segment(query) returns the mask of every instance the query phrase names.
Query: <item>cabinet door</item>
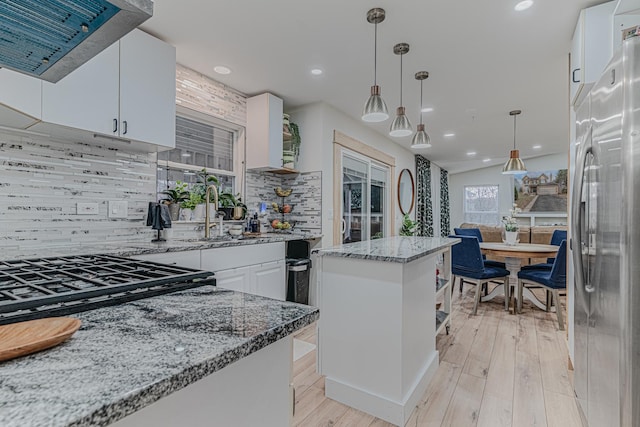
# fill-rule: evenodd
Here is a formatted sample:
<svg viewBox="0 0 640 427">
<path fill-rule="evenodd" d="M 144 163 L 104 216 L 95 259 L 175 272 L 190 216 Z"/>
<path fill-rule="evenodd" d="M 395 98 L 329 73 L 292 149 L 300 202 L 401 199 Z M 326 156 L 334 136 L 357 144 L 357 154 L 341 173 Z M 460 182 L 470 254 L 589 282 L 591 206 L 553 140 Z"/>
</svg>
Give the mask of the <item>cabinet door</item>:
<svg viewBox="0 0 640 427">
<path fill-rule="evenodd" d="M 253 269 L 252 267 L 244 267 L 242 268 L 232 269 L 219 271 L 215 273 L 216 282 L 216 286 L 222 288 L 242 292 L 252 293 L 247 289 L 249 288 Z"/>
<path fill-rule="evenodd" d="M 139 30 L 135 30 L 120 39 L 120 119 L 122 123 L 120 129 L 120 136 L 129 139 L 146 142 L 172 148 L 175 147 L 175 136 L 176 60 L 175 48 Z"/>
<path fill-rule="evenodd" d="M 7 107 L 0 109 L 0 125 L 24 129 L 41 118 L 42 98 L 42 81 L 26 75 L 6 69 L 0 69 L 0 103 Z"/>
<path fill-rule="evenodd" d="M 251 286 L 254 288 L 248 291 L 249 292 L 258 295 L 284 301 L 286 298 L 286 286 L 285 263 L 284 261 L 277 261 L 256 266 L 252 274 L 252 279 Z"/>
<path fill-rule="evenodd" d="M 118 119 L 119 87 L 119 43 L 116 42 L 57 83 L 42 82 L 42 119 L 46 122 L 108 135 L 116 135 L 114 121 Z"/>
</svg>

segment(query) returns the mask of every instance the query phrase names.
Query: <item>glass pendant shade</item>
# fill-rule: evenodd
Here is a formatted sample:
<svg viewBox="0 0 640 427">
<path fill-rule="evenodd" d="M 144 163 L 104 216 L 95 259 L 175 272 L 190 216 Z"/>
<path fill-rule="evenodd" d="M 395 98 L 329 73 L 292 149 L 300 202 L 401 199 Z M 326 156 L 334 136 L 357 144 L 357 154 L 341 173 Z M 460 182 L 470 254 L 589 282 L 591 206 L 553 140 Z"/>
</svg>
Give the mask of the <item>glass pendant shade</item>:
<svg viewBox="0 0 640 427">
<path fill-rule="evenodd" d="M 368 122 L 379 122 L 387 120 L 389 117 L 388 109 L 386 104 L 380 94 L 380 88 L 377 84 L 371 87 L 371 95 L 364 106 L 362 120 Z"/>
<path fill-rule="evenodd" d="M 515 174 L 526 173 L 527 170 L 523 162 L 519 157 L 519 150 L 511 150 L 510 154 L 510 158 L 503 167 L 502 174 Z"/>
<path fill-rule="evenodd" d="M 405 113 L 405 107 L 398 107 L 396 116 L 391 125 L 389 135 L 395 137 L 405 137 L 411 135 L 413 132 L 411 124 L 408 118 Z"/>
<path fill-rule="evenodd" d="M 419 124 L 417 127 L 417 131 L 414 136 L 412 140 L 411 148 L 417 149 L 426 148 L 430 148 L 431 146 L 430 139 L 429 135 L 425 132 L 424 128 L 424 124 Z"/>
</svg>

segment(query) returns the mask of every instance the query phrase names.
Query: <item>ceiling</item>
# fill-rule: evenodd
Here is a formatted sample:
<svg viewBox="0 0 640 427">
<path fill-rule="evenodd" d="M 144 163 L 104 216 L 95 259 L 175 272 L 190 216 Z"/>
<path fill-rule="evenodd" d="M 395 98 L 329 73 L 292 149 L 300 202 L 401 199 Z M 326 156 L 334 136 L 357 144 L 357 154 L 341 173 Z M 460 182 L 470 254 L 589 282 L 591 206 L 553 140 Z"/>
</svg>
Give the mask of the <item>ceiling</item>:
<svg viewBox="0 0 640 427">
<path fill-rule="evenodd" d="M 405 41 L 412 47 L 404 59 L 404 104 L 414 128 L 419 121 L 419 82 L 414 79 L 415 71 L 428 70 L 431 76 L 424 82 L 424 104 L 435 110 L 422 116 L 434 147 L 415 151 L 453 173 L 504 163 L 513 144 L 513 120 L 507 112 L 516 108 L 524 111 L 517 119 L 517 145 L 524 159 L 568 150 L 569 119 L 568 96 L 568 51 L 580 9 L 603 2 L 598 0 L 536 0 L 530 9 L 519 13 L 513 9 L 516 0 L 380 0 L 375 2 L 362 0 L 286 0 L 254 1 L 155 0 L 154 16 L 141 27 L 176 47 L 178 62 L 249 95 L 269 91 L 285 99 L 285 111 L 309 103 L 323 101 L 359 120 L 373 81 L 373 54 L 374 26 L 366 21 L 366 12 L 374 6 L 386 9 L 386 20 L 378 26 L 378 83 L 392 115 L 399 104 L 400 58 L 393 54 L 393 45 Z M 387 134 L 392 118 L 385 122 L 366 125 L 410 150 L 411 137 L 391 138 Z M 232 74 L 217 75 L 212 69 L 218 65 L 230 67 Z M 311 68 L 320 68 L 325 72 L 320 76 L 310 75 Z M 478 153 L 473 157 L 466 155 L 470 150 Z M 454 137 L 444 137 L 444 133 L 455 133 Z"/>
</svg>

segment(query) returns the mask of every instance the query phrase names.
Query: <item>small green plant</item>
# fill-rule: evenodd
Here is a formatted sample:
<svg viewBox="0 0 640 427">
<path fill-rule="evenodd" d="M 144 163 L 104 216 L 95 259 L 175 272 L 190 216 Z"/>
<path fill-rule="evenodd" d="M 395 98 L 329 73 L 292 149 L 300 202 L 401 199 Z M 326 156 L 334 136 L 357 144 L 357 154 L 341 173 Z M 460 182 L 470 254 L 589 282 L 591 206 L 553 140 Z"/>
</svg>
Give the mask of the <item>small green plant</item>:
<svg viewBox="0 0 640 427">
<path fill-rule="evenodd" d="M 298 126 L 296 123 L 290 122 L 290 129 L 292 137 L 292 147 L 294 154 L 295 158 L 297 159 L 299 155 L 300 147 L 301 143 L 301 139 Z"/>
<path fill-rule="evenodd" d="M 204 197 L 201 195 L 197 193 L 192 192 L 189 194 L 189 198 L 181 203 L 181 207 L 184 209 L 195 209 L 196 206 L 200 204 L 204 203 Z"/>
<path fill-rule="evenodd" d="M 197 179 L 197 183 L 193 185 L 192 189 L 192 193 L 199 194 L 202 198 L 203 202 L 206 195 L 206 189 L 208 185 L 212 184 L 219 185 L 219 180 L 215 175 L 209 174 L 205 167 L 202 170 L 196 173 Z M 209 202 L 214 202 L 214 196 L 211 192 Z"/>
<path fill-rule="evenodd" d="M 176 181 L 176 184 L 174 188 L 163 191 L 160 193 L 168 196 L 162 200 L 171 203 L 180 203 L 189 199 L 189 193 L 187 190 L 187 184 L 180 181 Z"/>
<path fill-rule="evenodd" d="M 402 225 L 400 232 L 401 237 L 402 236 L 414 236 L 416 232 L 416 229 L 419 223 L 418 221 L 413 221 L 408 214 L 405 214 L 403 218 Z"/>
</svg>

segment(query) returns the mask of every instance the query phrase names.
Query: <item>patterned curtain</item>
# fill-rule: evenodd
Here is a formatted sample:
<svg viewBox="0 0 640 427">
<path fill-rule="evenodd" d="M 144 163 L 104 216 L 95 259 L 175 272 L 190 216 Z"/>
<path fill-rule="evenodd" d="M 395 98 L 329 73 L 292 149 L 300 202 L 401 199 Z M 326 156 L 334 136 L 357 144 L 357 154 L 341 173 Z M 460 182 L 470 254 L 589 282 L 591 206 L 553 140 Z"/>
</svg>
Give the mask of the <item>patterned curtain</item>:
<svg viewBox="0 0 640 427">
<path fill-rule="evenodd" d="M 448 174 L 447 170 L 441 169 L 440 178 L 440 221 L 441 237 L 447 237 L 450 233 L 450 210 L 449 197 Z"/>
<path fill-rule="evenodd" d="M 416 155 L 416 183 L 417 187 L 416 208 L 416 220 L 418 224 L 416 236 L 433 237 L 433 216 L 431 192 L 431 172 L 430 161 L 420 155 Z"/>
</svg>

